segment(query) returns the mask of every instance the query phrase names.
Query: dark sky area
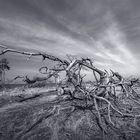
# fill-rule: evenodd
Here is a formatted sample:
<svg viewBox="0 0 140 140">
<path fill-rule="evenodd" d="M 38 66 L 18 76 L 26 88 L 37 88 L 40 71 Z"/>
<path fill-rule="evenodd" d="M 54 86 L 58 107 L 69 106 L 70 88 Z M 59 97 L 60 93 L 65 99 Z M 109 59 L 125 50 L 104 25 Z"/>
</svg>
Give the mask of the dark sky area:
<svg viewBox="0 0 140 140">
<path fill-rule="evenodd" d="M 61 58 L 65 58 L 66 54 L 69 54 L 80 57 L 90 57 L 95 60 L 94 65 L 102 69 L 113 69 L 125 75 L 132 75 L 140 73 L 140 46 L 139 48 L 140 40 L 140 0 L 0 0 L 0 44 L 6 45 L 10 48 L 14 48 L 18 50 L 34 51 L 38 52 L 39 51 L 48 53 L 57 56 Z M 10 79 L 11 78 L 17 75 L 33 74 L 37 73 L 39 67 L 46 64 L 50 66 L 53 64 L 49 61 L 42 63 L 40 58 L 32 58 L 28 62 L 25 56 L 9 53 L 5 55 L 0 57 L 4 57 L 8 58 L 11 66 L 11 70 L 7 73 Z"/>
</svg>

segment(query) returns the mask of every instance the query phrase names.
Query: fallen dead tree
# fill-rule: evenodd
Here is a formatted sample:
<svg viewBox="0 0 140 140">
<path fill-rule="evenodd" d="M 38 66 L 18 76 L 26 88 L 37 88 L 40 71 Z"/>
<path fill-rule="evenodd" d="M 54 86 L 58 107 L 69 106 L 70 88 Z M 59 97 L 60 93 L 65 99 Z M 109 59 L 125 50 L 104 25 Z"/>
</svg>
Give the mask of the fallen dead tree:
<svg viewBox="0 0 140 140">
<path fill-rule="evenodd" d="M 4 54 L 9 52 L 16 53 L 24 55 L 29 56 L 29 58 L 33 56 L 40 56 L 44 60 L 49 59 L 58 63 L 52 68 L 48 68 L 47 66 L 39 68 L 40 73 L 46 75 L 42 78 L 37 77 L 31 80 L 25 75 L 24 80 L 28 83 L 34 83 L 37 81 L 41 81 L 46 80 L 52 77 L 60 77 L 59 72 L 64 72 L 65 76 L 64 80 L 57 82 L 57 87 L 58 97 L 56 101 L 52 102 L 56 104 L 52 108 L 50 112 L 46 115 L 41 116 L 39 120 L 36 122 L 22 134 L 22 136 L 30 131 L 37 125 L 45 119 L 54 115 L 58 115 L 62 112 L 60 111 L 70 107 L 70 111 L 66 118 L 64 122 L 68 120 L 71 115 L 77 111 L 87 111 L 94 115 L 96 119 L 95 120 L 98 126 L 104 135 L 108 135 L 109 128 L 119 129 L 121 124 L 120 125 L 118 119 L 128 118 L 132 118 L 134 122 L 140 117 L 140 112 L 134 110 L 137 106 L 138 108 L 140 104 L 139 94 L 135 91 L 134 86 L 138 81 L 138 79 L 134 79 L 127 82 L 118 72 L 113 72 L 112 69 L 110 74 L 107 70 L 103 71 L 95 67 L 93 61 L 89 58 L 80 58 L 82 59 L 74 58 L 68 58 L 68 60 L 63 60 L 57 57 L 43 53 L 34 53 L 18 51 L 17 50 L 5 48 L 1 51 L 0 55 L 4 55 Z M 93 78 L 94 84 L 88 87 L 84 81 L 85 75 L 82 74 L 82 69 L 85 69 L 93 71 Z M 117 89 L 118 86 L 121 90 L 118 97 Z M 44 68 L 45 72 L 42 72 Z M 98 75 L 99 78 L 97 78 L 97 73 Z M 136 128 L 138 127 L 134 125 Z M 17 77 L 20 78 L 22 77 Z"/>
</svg>

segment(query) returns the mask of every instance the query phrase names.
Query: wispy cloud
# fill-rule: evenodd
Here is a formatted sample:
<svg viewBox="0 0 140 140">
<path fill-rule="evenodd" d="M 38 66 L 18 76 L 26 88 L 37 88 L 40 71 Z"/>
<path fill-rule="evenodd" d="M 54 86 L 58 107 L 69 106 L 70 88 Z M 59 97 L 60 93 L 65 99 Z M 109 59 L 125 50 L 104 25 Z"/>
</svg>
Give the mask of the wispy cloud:
<svg viewBox="0 0 140 140">
<path fill-rule="evenodd" d="M 140 49 L 136 44 L 140 43 L 138 38 L 134 40 L 134 32 L 136 29 L 135 24 L 138 31 L 139 23 L 138 16 L 135 16 L 135 23 L 128 18 L 134 15 L 130 13 L 137 13 L 133 8 L 135 5 L 135 1 L 133 5 L 129 0 L 126 2 L 120 2 L 118 3 L 111 1 L 106 0 L 106 2 L 100 1 L 84 0 L 80 0 L 80 3 L 73 0 L 69 1 L 62 0 L 61 2 L 54 0 L 39 1 L 35 0 L 28 1 L 14 0 L 12 2 L 9 0 L 1 0 L 0 13 L 0 43 L 7 45 L 12 48 L 15 48 L 20 50 L 37 51 L 43 51 L 62 58 L 65 58 L 66 54 L 70 54 L 79 57 L 90 57 L 95 60 L 94 64 L 98 67 L 105 69 L 114 69 L 124 74 L 128 74 L 139 73 L 139 68 L 138 64 L 139 54 Z M 19 66 L 23 67 L 27 70 L 31 70 L 35 71 L 40 65 L 41 60 L 37 58 L 32 59 L 29 63 L 24 64 L 26 59 L 20 55 L 9 54 L 5 56 L 10 60 L 11 67 L 15 67 L 16 71 L 22 72 Z M 135 32 L 135 36 L 140 36 L 139 31 Z M 122 9 L 123 5 L 127 5 L 127 8 Z M 128 30 L 133 34 L 128 35 Z M 11 70 L 12 75 L 14 75 L 14 71 Z M 133 49 L 133 45 L 136 45 L 135 49 Z M 122 15 L 125 18 L 121 18 Z M 47 63 L 43 63 L 44 66 Z M 126 14 L 129 13 L 129 16 Z"/>
<path fill-rule="evenodd" d="M 117 22 L 116 22 L 111 25 L 110 26 L 103 35 L 103 36 L 99 42 L 99 47 L 101 51 L 101 52 L 96 54 L 99 56 L 104 57 L 110 59 L 111 62 L 112 60 L 112 67 L 115 67 L 115 63 L 113 62 L 119 63 L 116 66 L 116 67 L 119 66 L 118 70 L 120 70 L 124 73 L 127 73 L 138 72 L 137 69 L 138 62 L 135 56 L 129 49 L 129 44 L 127 42 L 125 34 L 120 30 L 118 24 L 117 26 Z M 108 46 L 106 46 L 106 42 L 107 44 Z M 110 44 L 112 45 L 109 46 L 109 44 Z M 121 68 L 122 66 L 123 68 L 123 69 Z"/>
</svg>

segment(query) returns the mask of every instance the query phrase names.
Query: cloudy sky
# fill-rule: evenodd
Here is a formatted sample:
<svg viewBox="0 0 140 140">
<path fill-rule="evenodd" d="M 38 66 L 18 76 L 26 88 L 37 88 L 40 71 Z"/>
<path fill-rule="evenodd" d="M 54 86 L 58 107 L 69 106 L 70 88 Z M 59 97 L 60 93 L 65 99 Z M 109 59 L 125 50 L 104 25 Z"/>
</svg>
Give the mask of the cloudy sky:
<svg viewBox="0 0 140 140">
<path fill-rule="evenodd" d="M 94 64 L 98 67 L 102 69 L 113 69 L 125 75 L 132 75 L 140 73 L 140 46 L 139 48 L 140 40 L 140 0 L 0 0 L 0 44 L 3 44 L 9 46 L 9 48 L 14 48 L 19 50 L 34 51 L 39 51 L 46 52 L 50 54 L 55 55 L 61 58 L 65 58 L 66 54 L 70 54 L 75 56 L 84 57 L 90 57 L 95 60 Z M 18 74 L 23 75 L 37 72 L 39 67 L 45 64 L 51 66 L 52 62 L 47 61 L 47 62 L 40 63 L 41 59 L 37 58 L 33 58 L 29 61 L 27 61 L 27 58 L 21 55 L 13 54 L 9 53 L 5 55 L 0 57 L 6 57 L 9 61 L 11 66 L 11 70 L 7 73 L 10 77 L 14 77 Z"/>
</svg>

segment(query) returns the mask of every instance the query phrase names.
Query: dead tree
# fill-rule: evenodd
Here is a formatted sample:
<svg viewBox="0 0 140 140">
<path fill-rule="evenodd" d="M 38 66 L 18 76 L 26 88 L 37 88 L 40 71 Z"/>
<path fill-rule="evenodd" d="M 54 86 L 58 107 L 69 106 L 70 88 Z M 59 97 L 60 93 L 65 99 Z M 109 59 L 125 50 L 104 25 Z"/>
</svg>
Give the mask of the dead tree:
<svg viewBox="0 0 140 140">
<path fill-rule="evenodd" d="M 57 64 L 53 68 L 43 67 L 39 69 L 40 73 L 48 75 L 46 77 L 42 78 L 41 79 L 37 77 L 34 79 L 30 80 L 26 75 L 25 80 L 28 83 L 33 83 L 37 81 L 40 81 L 45 80 L 55 75 L 56 73 L 58 76 L 61 71 L 65 72 L 65 84 L 61 87 L 63 92 L 60 94 L 55 102 L 56 104 L 50 112 L 51 116 L 55 114 L 59 114 L 61 110 L 65 109 L 66 108 L 71 108 L 70 116 L 76 110 L 86 111 L 85 110 L 90 112 L 91 114 L 95 114 L 97 117 L 97 123 L 99 127 L 103 133 L 107 134 L 107 126 L 103 125 L 104 123 L 109 124 L 113 127 L 119 127 L 115 124 L 118 123 L 112 120 L 112 116 L 114 115 L 114 117 L 119 118 L 125 118 L 124 117 L 136 119 L 136 118 L 140 117 L 140 114 L 133 112 L 126 111 L 122 106 L 118 106 L 114 104 L 114 100 L 116 100 L 117 96 L 116 91 L 116 87 L 121 87 L 122 89 L 122 96 L 134 102 L 135 104 L 140 105 L 140 103 L 138 99 L 133 96 L 132 91 L 134 91 L 132 84 L 133 85 L 138 80 L 134 80 L 130 81 L 131 85 L 126 82 L 125 80 L 119 73 L 111 71 L 113 73 L 109 74 L 106 70 L 104 71 L 99 69 L 94 66 L 94 64 L 90 58 L 83 58 L 79 59 L 75 58 L 73 59 L 63 60 L 57 57 L 43 53 L 36 53 L 24 52 L 6 48 L 6 49 L 2 50 L 0 54 L 0 55 L 4 55 L 6 53 L 11 52 L 20 54 L 25 55 L 30 57 L 35 56 L 39 56 L 43 58 L 43 60 L 49 59 L 50 60 L 57 62 Z M 93 79 L 97 80 L 96 81 L 96 84 L 90 86 L 92 87 L 90 88 L 87 87 L 85 82 L 84 81 L 84 75 L 81 74 L 82 69 L 88 69 L 93 71 Z M 24 134 L 28 132 L 34 127 L 41 121 L 46 118 L 42 116 L 39 120 L 39 121 L 34 124 L 30 128 L 26 130 Z M 123 100 L 120 98 L 117 100 L 119 104 L 123 104 Z M 62 103 L 63 103 L 65 102 L 67 106 L 64 107 Z M 99 79 L 97 79 L 96 74 L 100 75 L 99 76 Z M 43 73 L 42 71 L 43 69 L 47 70 Z M 132 106 L 132 111 L 133 109 L 133 104 Z M 117 78 L 118 80 L 114 79 Z M 47 117 L 48 118 L 49 114 Z M 102 119 L 104 118 L 105 120 Z"/>
</svg>

